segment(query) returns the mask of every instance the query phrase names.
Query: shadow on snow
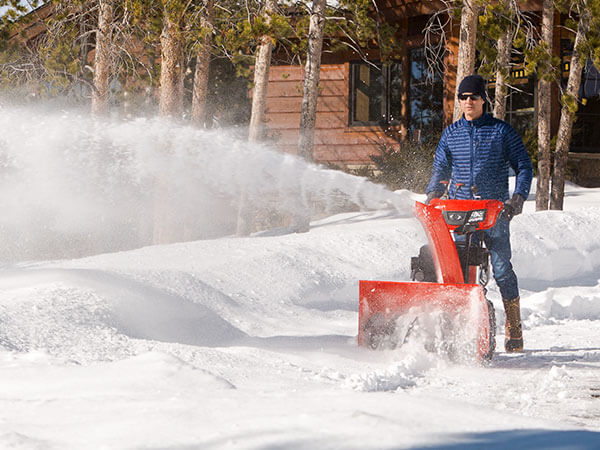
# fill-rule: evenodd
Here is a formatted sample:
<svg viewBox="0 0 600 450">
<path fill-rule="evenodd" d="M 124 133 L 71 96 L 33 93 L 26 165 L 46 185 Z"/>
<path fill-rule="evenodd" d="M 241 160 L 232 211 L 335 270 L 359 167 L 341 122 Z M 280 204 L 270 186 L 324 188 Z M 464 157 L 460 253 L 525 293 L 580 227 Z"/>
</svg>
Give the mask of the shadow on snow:
<svg viewBox="0 0 600 450">
<path fill-rule="evenodd" d="M 468 450 L 483 449 L 490 450 L 511 449 L 546 450 L 559 449 L 580 450 L 597 449 L 600 445 L 600 433 L 586 430 L 537 430 L 514 430 L 469 434 L 463 434 L 452 436 L 453 444 L 439 444 L 428 446 L 412 447 L 413 450 L 435 449 L 440 450 Z"/>
</svg>

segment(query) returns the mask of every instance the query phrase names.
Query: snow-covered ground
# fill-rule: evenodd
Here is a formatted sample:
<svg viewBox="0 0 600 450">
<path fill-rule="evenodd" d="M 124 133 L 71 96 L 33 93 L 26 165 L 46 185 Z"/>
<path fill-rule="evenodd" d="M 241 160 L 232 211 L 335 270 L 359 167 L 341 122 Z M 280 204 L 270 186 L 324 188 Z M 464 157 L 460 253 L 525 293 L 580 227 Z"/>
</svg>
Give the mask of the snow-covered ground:
<svg viewBox="0 0 600 450">
<path fill-rule="evenodd" d="M 143 248 L 82 258 L 5 264 L 0 271 L 0 448 L 31 449 L 207 449 L 236 448 L 248 449 L 535 448 L 600 449 L 600 190 L 568 185 L 564 212 L 536 212 L 533 196 L 526 202 L 525 213 L 512 221 L 514 264 L 520 278 L 526 352 L 515 355 L 504 354 L 501 335 L 495 359 L 483 366 L 455 364 L 409 343 L 398 350 L 372 351 L 356 347 L 358 279 L 409 280 L 409 261 L 426 239 L 416 220 L 393 209 L 335 214 L 312 223 L 308 234 L 258 234 L 247 238 L 227 237 Z M 499 336 L 503 330 L 504 316 L 498 290 L 492 281 L 489 294 L 497 309 Z M 399 192 L 400 203 L 423 196 Z"/>
</svg>

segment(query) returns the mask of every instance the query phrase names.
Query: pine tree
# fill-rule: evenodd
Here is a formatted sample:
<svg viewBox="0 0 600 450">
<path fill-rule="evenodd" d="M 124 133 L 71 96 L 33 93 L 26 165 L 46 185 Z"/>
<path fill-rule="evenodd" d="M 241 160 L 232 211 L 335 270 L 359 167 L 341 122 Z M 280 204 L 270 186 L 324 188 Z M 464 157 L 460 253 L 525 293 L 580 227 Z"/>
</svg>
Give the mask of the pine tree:
<svg viewBox="0 0 600 450">
<path fill-rule="evenodd" d="M 30 8 L 36 8 L 43 3 L 39 0 L 34 0 L 25 5 L 20 0 L 0 0 L 0 7 L 4 9 L 0 18 L 0 84 L 12 89 L 26 85 L 30 88 L 37 84 L 42 68 L 37 52 L 33 51 L 25 44 L 28 38 L 27 33 L 20 33 L 26 26 L 44 20 L 34 12 L 29 14 Z"/>
<path fill-rule="evenodd" d="M 184 0 L 161 0 L 162 6 L 162 29 L 160 37 L 161 51 L 159 110 L 159 115 L 181 118 L 183 111 L 183 93 L 185 68 L 184 63 L 185 40 L 183 30 L 183 21 L 188 5 Z"/>
<path fill-rule="evenodd" d="M 153 69 L 149 70 L 150 75 L 158 78 L 159 115 L 181 119 L 185 109 L 184 86 L 185 76 L 191 55 L 195 56 L 196 66 L 192 96 L 192 120 L 196 123 L 204 123 L 206 119 L 205 111 L 208 74 L 214 29 L 214 0 L 162 0 L 158 2 L 150 0 L 128 0 L 128 4 L 133 13 L 137 36 L 146 44 L 146 58 L 151 66 L 155 66 L 155 61 L 159 60 L 158 75 Z M 160 59 L 155 52 L 156 47 L 160 47 Z"/>
<path fill-rule="evenodd" d="M 325 21 L 325 14 L 326 0 L 314 0 L 310 18 L 310 24 L 308 34 L 307 53 L 304 77 L 303 94 L 300 123 L 298 150 L 298 155 L 311 162 L 313 158 L 314 135 L 316 118 L 319 82 L 320 78 L 321 56 L 323 45 L 323 36 Z"/>
<path fill-rule="evenodd" d="M 559 61 L 552 62 L 554 15 L 554 8 L 552 0 L 543 0 L 542 24 L 540 49 L 541 53 L 535 65 L 539 67 L 537 71 L 538 77 L 538 114 L 537 120 L 538 154 L 538 172 L 536 192 L 536 210 L 547 210 L 549 205 L 550 178 L 551 172 L 551 84 L 554 80 L 555 64 Z"/>
<path fill-rule="evenodd" d="M 578 108 L 578 97 L 583 67 L 588 58 L 592 58 L 595 64 L 600 68 L 600 0 L 579 0 L 568 3 L 572 12 L 578 20 L 570 25 L 576 25 L 576 31 L 573 52 L 571 56 L 567 87 L 562 96 L 562 104 L 560 121 L 557 136 L 551 190 L 550 209 L 557 210 L 562 210 L 564 201 L 564 189 L 569 150 L 571 139 L 573 122 Z"/>
<path fill-rule="evenodd" d="M 473 74 L 475 67 L 475 59 L 476 53 L 475 49 L 479 9 L 479 5 L 473 0 L 463 0 L 462 2 L 458 57 L 456 79 L 456 88 L 454 102 L 454 109 L 453 120 L 456 121 L 461 117 L 461 111 L 458 99 L 458 85 L 464 77 Z"/>
<path fill-rule="evenodd" d="M 207 116 L 207 103 L 210 63 L 211 59 L 214 28 L 214 0 L 205 0 L 203 7 L 199 13 L 200 15 L 200 34 L 197 41 L 196 60 L 194 75 L 192 97 L 192 111 L 191 118 L 192 122 L 201 127 L 206 126 Z"/>
<path fill-rule="evenodd" d="M 93 88 L 91 109 L 93 114 L 99 115 L 103 115 L 107 113 L 109 108 L 109 80 L 112 69 L 112 59 L 111 54 L 113 50 L 112 33 L 114 0 L 99 0 L 98 5 L 99 9 L 96 33 L 96 40 L 94 62 Z"/>
<path fill-rule="evenodd" d="M 0 28 L 5 29 L 12 28 L 19 20 L 21 24 L 29 22 L 36 19 L 34 16 L 31 16 L 24 18 L 28 13 L 42 5 L 45 1 L 41 0 L 29 0 L 26 2 L 19 0 L 0 0 L 0 8 L 4 9 L 3 13 L 0 17 Z M 21 21 L 25 20 L 25 22 Z"/>
<path fill-rule="evenodd" d="M 265 34 L 260 38 L 258 48 L 256 52 L 256 57 L 254 69 L 254 89 L 252 99 L 252 110 L 249 128 L 249 141 L 261 141 L 264 137 L 264 126 L 267 96 L 267 92 L 273 45 L 273 39 L 269 34 Z M 267 0 L 265 4 L 263 13 L 265 25 L 269 26 L 271 21 L 271 16 L 275 12 L 277 5 L 277 0 Z"/>
</svg>

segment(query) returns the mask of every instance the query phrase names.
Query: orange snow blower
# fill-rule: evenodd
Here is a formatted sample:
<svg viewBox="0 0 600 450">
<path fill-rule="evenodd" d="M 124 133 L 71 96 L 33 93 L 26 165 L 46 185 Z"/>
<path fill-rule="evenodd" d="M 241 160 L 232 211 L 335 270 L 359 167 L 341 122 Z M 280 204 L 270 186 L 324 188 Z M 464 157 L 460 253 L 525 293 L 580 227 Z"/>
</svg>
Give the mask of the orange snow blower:
<svg viewBox="0 0 600 450">
<path fill-rule="evenodd" d="M 426 232 L 429 244 L 420 248 L 419 256 L 411 258 L 411 282 L 373 281 L 360 280 L 359 328 L 358 345 L 374 348 L 395 348 L 406 343 L 414 336 L 421 336 L 427 350 L 447 353 L 451 358 L 460 357 L 491 359 L 495 348 L 495 317 L 493 305 L 485 296 L 485 286 L 489 278 L 489 252 L 485 247 L 482 230 L 492 228 L 503 209 L 503 203 L 496 200 L 477 200 L 439 199 L 435 198 L 427 205 L 416 201 L 415 213 Z"/>
</svg>

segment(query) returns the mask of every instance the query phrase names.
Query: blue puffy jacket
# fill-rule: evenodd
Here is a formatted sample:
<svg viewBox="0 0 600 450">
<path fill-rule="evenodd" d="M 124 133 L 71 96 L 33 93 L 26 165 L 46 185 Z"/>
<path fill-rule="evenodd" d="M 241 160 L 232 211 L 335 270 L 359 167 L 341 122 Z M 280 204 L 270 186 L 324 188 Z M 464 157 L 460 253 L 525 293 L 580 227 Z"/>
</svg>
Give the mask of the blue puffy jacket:
<svg viewBox="0 0 600 450">
<path fill-rule="evenodd" d="M 504 202 L 509 198 L 508 185 L 509 166 L 513 169 L 516 175 L 515 192 L 527 199 L 531 186 L 533 171 L 531 160 L 518 134 L 510 125 L 488 114 L 484 114 L 476 120 L 468 121 L 463 117 L 446 128 L 443 133 L 435 154 L 432 177 L 426 190 L 427 194 L 433 191 L 445 192 L 445 187 L 439 181 L 450 180 L 450 198 L 469 199 L 474 197 L 472 187 L 476 187 L 476 196 L 486 199 L 496 199 Z M 456 183 L 464 183 L 457 192 Z"/>
</svg>

